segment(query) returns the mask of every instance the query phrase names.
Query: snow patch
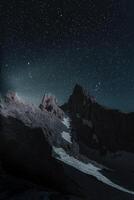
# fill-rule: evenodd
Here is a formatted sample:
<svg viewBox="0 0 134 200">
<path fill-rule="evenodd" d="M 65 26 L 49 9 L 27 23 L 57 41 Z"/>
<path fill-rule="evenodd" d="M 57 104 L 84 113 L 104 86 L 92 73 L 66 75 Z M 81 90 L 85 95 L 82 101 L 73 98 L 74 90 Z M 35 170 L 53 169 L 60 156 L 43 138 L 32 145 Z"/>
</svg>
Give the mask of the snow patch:
<svg viewBox="0 0 134 200">
<path fill-rule="evenodd" d="M 62 138 L 68 142 L 72 144 L 71 137 L 70 133 L 68 132 L 63 131 L 61 134 Z"/>
<path fill-rule="evenodd" d="M 70 121 L 69 117 L 64 117 L 62 121 L 62 122 L 69 130 L 70 126 Z"/>
<path fill-rule="evenodd" d="M 63 148 L 58 148 L 53 146 L 53 150 L 57 155 L 57 157 L 56 158 L 61 161 L 69 165 L 70 165 L 80 171 L 89 175 L 93 176 L 98 180 L 103 183 L 112 187 L 123 192 L 128 193 L 134 195 L 134 191 L 131 191 L 123 187 L 116 184 L 102 174 L 101 173 L 100 171 L 102 170 L 101 168 L 97 167 L 90 163 L 87 164 L 82 162 L 83 161 L 78 160 L 72 156 L 68 155 L 64 150 Z"/>
</svg>

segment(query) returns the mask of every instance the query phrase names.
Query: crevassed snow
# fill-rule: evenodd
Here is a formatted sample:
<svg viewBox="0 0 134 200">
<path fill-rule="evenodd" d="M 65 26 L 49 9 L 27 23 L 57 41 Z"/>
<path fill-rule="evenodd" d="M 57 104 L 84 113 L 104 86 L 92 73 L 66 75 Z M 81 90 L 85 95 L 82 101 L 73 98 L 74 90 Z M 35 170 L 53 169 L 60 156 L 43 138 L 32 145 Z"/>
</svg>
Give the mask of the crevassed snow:
<svg viewBox="0 0 134 200">
<path fill-rule="evenodd" d="M 82 172 L 95 177 L 95 178 L 103 183 L 112 187 L 118 190 L 134 195 L 134 191 L 131 191 L 123 187 L 116 184 L 102 174 L 101 173 L 101 168 L 99 168 L 90 163 L 87 164 L 82 162 L 83 161 L 77 160 L 77 159 L 73 157 L 68 155 L 64 150 L 65 149 L 61 148 L 53 147 L 53 151 L 58 155 L 57 158 L 59 160 L 60 160 L 65 163 L 72 166 L 73 167 Z"/>
<path fill-rule="evenodd" d="M 70 126 L 70 121 L 69 117 L 64 117 L 62 121 L 62 122 L 69 130 Z"/>
<path fill-rule="evenodd" d="M 72 143 L 71 138 L 71 136 L 69 132 L 67 132 L 63 131 L 61 134 L 62 138 L 67 141 L 67 142 Z"/>
</svg>

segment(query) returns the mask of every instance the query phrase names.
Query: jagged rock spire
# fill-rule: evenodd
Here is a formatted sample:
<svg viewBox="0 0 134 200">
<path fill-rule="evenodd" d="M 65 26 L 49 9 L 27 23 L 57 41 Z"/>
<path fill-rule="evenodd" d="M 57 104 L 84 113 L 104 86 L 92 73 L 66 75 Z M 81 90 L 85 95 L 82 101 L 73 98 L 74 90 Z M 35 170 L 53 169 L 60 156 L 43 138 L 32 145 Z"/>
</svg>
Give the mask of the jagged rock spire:
<svg viewBox="0 0 134 200">
<path fill-rule="evenodd" d="M 45 94 L 42 99 L 42 101 L 40 105 L 41 106 L 39 106 L 42 111 L 47 111 L 51 113 L 53 114 L 51 115 L 54 115 L 61 119 L 64 117 L 64 112 L 59 108 L 58 103 L 58 102 L 55 96 L 50 94 Z"/>
<path fill-rule="evenodd" d="M 20 101 L 20 100 L 16 92 L 12 91 L 10 91 L 6 94 L 5 99 L 6 104 L 7 103 L 11 103 Z"/>
</svg>

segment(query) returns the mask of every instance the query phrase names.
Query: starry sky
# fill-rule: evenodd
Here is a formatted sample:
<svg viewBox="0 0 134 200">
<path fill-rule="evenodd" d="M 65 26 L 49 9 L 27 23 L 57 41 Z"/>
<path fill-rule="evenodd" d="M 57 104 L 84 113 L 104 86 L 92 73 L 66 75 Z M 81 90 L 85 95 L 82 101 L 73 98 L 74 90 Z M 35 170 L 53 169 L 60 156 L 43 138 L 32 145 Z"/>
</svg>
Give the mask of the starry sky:
<svg viewBox="0 0 134 200">
<path fill-rule="evenodd" d="M 134 111 L 134 2 L 126 0 L 62 0 L 1 0 L 0 3 L 1 28 L 0 33 L 1 37 L 0 42 L 0 53 L 1 57 L 0 62 L 1 69 L 0 78 L 0 90 L 3 94 L 10 90 L 16 90 L 20 96 L 34 103 L 39 103 L 43 94 L 47 92 L 55 94 L 61 104 L 66 101 L 76 83 L 78 83 L 85 87 L 97 100 L 100 104 L 114 108 L 118 108 L 124 111 Z"/>
</svg>

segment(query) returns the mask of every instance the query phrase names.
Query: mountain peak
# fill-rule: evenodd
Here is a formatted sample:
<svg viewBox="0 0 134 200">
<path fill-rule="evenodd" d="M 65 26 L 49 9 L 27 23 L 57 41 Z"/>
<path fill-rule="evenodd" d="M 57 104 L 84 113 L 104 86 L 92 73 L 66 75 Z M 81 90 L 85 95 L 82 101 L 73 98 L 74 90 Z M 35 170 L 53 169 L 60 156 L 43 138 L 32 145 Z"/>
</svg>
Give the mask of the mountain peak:
<svg viewBox="0 0 134 200">
<path fill-rule="evenodd" d="M 58 118 L 63 119 L 64 115 L 64 112 L 59 108 L 58 103 L 58 102 L 55 96 L 50 94 L 45 94 L 42 99 L 42 101 L 40 105 L 39 104 L 39 108 L 43 111 L 47 111 L 53 115 L 57 116 Z"/>
<path fill-rule="evenodd" d="M 76 84 L 73 90 L 73 93 L 77 94 L 78 93 L 85 94 L 86 92 L 86 91 L 81 85 L 77 84 Z"/>
<path fill-rule="evenodd" d="M 18 95 L 15 91 L 8 91 L 5 97 L 5 102 L 8 103 L 13 103 L 20 102 L 20 99 Z"/>
</svg>

